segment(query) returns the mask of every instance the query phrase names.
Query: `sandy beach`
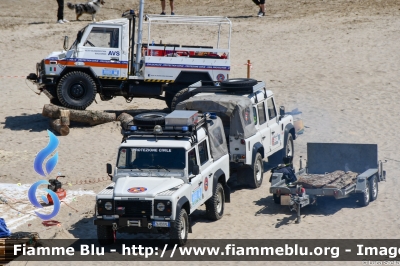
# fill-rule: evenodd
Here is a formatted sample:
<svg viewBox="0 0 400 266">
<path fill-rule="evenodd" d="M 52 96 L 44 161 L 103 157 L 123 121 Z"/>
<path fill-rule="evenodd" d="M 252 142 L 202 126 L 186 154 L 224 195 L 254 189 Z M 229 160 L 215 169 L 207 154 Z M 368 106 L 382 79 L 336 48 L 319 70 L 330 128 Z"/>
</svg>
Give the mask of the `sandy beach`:
<svg viewBox="0 0 400 266">
<path fill-rule="evenodd" d="M 306 157 L 306 142 L 369 143 L 378 144 L 379 160 L 386 160 L 387 181 L 379 183 L 379 198 L 363 209 L 350 199 L 337 200 L 324 198 L 315 206 L 308 206 L 302 209 L 303 221 L 295 225 L 295 214 L 285 207 L 274 204 L 269 188 L 269 172 L 264 172 L 264 184 L 259 189 L 232 188 L 231 203 L 225 205 L 225 215 L 220 221 L 210 223 L 206 218 L 204 206 L 193 214 L 193 233 L 188 235 L 190 239 L 381 239 L 398 239 L 400 235 L 400 194 L 398 176 L 400 172 L 400 154 L 396 122 L 400 111 L 399 77 L 400 61 L 400 3 L 394 0 L 356 0 L 352 1 L 340 0 L 266 1 L 266 17 L 257 17 L 258 8 L 250 1 L 228 0 L 176 0 L 174 13 L 181 15 L 226 16 L 233 22 L 231 50 L 231 77 L 245 77 L 247 59 L 252 61 L 251 77 L 265 82 L 274 93 L 278 105 L 284 105 L 287 112 L 298 108 L 306 129 L 295 141 L 295 164 L 297 168 L 300 156 Z M 57 2 L 47 0 L 27 0 L 23 1 L 1 0 L 0 5 L 0 100 L 0 196 L 8 198 L 10 205 L 0 204 L 0 215 L 13 232 L 38 232 L 42 239 L 96 238 L 96 229 L 93 223 L 95 195 L 110 183 L 106 173 L 106 162 L 115 165 L 117 148 L 121 141 L 119 121 L 91 127 L 79 125 L 71 127 L 69 136 L 59 137 L 59 160 L 51 179 L 59 172 L 66 176 L 61 181 L 67 190 L 68 196 L 57 217 L 62 226 L 44 227 L 34 214 L 25 194 L 30 185 L 40 178 L 32 166 L 36 154 L 47 145 L 48 118 L 41 116 L 43 105 L 50 102 L 45 95 L 36 95 L 36 87 L 24 78 L 35 69 L 36 63 L 53 51 L 61 50 L 65 34 L 73 39 L 77 32 L 91 21 L 89 15 L 82 16 L 83 21 L 76 21 L 74 12 L 65 7 L 64 16 L 70 23 L 56 24 Z M 145 110 L 168 111 L 166 103 L 155 99 L 136 99 L 127 104 L 122 96 L 109 101 L 102 101 L 96 96 L 97 104 L 93 103 L 87 110 L 112 110 L 136 113 Z M 137 9 L 139 1 L 112 0 L 107 2 L 96 17 L 97 21 L 118 18 L 126 9 Z M 144 14 L 159 14 L 161 10 L 159 1 L 146 1 Z M 338 262 L 289 262 L 294 265 L 336 265 Z M 12 262 L 11 265 L 39 265 L 43 262 Z M 361 265 L 361 262 L 340 262 L 341 265 Z M 86 265 L 105 265 L 111 262 L 93 262 Z M 64 262 L 59 265 L 77 265 L 79 262 Z M 246 262 L 226 262 L 234 266 Z M 113 262 L 114 265 L 126 265 L 126 262 Z M 273 262 L 285 266 L 288 262 Z M 186 262 L 173 262 L 181 266 Z M 178 36 L 186 43 L 185 36 Z"/>
</svg>

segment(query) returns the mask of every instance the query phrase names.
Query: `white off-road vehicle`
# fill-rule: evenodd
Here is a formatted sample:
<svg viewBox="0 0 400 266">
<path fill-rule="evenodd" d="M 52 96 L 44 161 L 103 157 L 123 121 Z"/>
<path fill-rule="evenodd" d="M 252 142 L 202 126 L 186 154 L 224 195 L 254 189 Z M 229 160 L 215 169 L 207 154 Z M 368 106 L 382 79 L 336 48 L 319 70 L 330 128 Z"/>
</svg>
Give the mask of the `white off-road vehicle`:
<svg viewBox="0 0 400 266">
<path fill-rule="evenodd" d="M 229 158 L 224 131 L 220 118 L 208 115 L 199 116 L 198 111 L 181 111 L 177 110 L 164 117 L 158 113 L 149 113 L 136 116 L 134 121 L 123 131 L 124 139 L 119 148 L 117 162 L 113 176 L 111 164 L 107 164 L 107 171 L 114 182 L 96 196 L 96 216 L 94 223 L 97 227 L 97 233 L 100 244 L 106 244 L 112 242 L 116 232 L 147 233 L 167 233 L 178 245 L 184 245 L 191 230 L 189 217 L 200 205 L 205 204 L 207 216 L 212 220 L 219 220 L 223 215 L 225 202 L 230 202 L 230 190 L 227 183 L 230 176 L 229 165 Z"/>
<path fill-rule="evenodd" d="M 239 79 L 230 79 L 217 83 L 197 82 L 184 91 L 183 98 L 188 100 L 181 101 L 177 106 L 177 110 L 195 110 L 203 113 L 208 112 L 214 113 L 222 119 L 229 149 L 231 170 L 236 169 L 239 181 L 255 188 L 261 187 L 263 179 L 264 166 L 263 160 L 267 159 L 270 164 L 274 166 L 281 163 L 283 158 L 289 156 L 293 157 L 294 153 L 293 141 L 296 137 L 292 116 L 285 113 L 283 105 L 278 112 L 272 91 L 266 89 L 265 82 L 259 82 L 253 79 Z"/>
<path fill-rule="evenodd" d="M 231 21 L 225 17 L 179 16 L 143 15 L 143 1 L 141 0 L 137 24 L 135 11 L 131 10 L 124 13 L 123 18 L 91 23 L 77 33 L 76 41 L 68 48 L 68 37 L 64 41 L 64 50 L 52 53 L 36 65 L 36 73 L 32 73 L 26 78 L 37 85 L 38 89 L 48 96 L 53 103 L 74 109 L 85 109 L 94 102 L 97 92 L 102 100 L 110 100 L 117 96 L 124 96 L 129 103 L 134 97 L 153 98 L 164 100 L 169 108 L 174 109 L 176 102 L 174 98 L 175 94 L 197 81 L 221 81 L 227 79 L 230 71 L 230 51 Z M 180 43 L 181 34 L 191 37 L 191 43 Z M 143 30 L 147 30 L 147 34 L 142 34 Z"/>
</svg>

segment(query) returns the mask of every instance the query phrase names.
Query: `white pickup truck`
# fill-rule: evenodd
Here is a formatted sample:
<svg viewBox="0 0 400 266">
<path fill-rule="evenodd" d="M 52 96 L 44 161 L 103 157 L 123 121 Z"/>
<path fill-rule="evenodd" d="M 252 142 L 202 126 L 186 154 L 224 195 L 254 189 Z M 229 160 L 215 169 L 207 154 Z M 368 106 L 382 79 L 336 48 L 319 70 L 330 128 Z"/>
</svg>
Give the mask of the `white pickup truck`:
<svg viewBox="0 0 400 266">
<path fill-rule="evenodd" d="M 283 158 L 289 156 L 294 157 L 294 148 L 293 141 L 296 137 L 292 116 L 285 113 L 283 105 L 278 112 L 272 91 L 266 89 L 265 82 L 259 82 L 253 79 L 239 78 L 235 79 L 229 79 L 218 83 L 198 82 L 190 86 L 182 96 L 182 101 L 177 105 L 176 110 L 193 110 L 214 113 L 222 119 L 229 149 L 231 170 L 236 169 L 238 179 L 253 188 L 257 188 L 261 186 L 263 179 L 264 165 L 262 161 L 268 159 L 268 163 L 277 164 L 282 163 Z"/>
<path fill-rule="evenodd" d="M 200 205 L 205 204 L 208 218 L 212 220 L 219 220 L 223 215 L 225 202 L 230 202 L 230 190 L 227 184 L 230 175 L 228 150 L 221 120 L 215 116 L 207 116 L 199 117 L 196 111 L 175 111 L 166 116 L 157 113 L 141 114 L 124 132 L 124 139 L 119 148 L 117 162 L 113 176 L 111 164 L 107 164 L 107 170 L 113 182 L 96 196 L 96 216 L 94 222 L 97 227 L 97 233 L 100 244 L 107 244 L 112 242 L 116 232 L 145 233 L 161 233 L 168 234 L 173 241 L 180 245 L 184 245 L 191 230 L 189 217 Z M 161 119 L 156 118 L 161 115 Z"/>
</svg>

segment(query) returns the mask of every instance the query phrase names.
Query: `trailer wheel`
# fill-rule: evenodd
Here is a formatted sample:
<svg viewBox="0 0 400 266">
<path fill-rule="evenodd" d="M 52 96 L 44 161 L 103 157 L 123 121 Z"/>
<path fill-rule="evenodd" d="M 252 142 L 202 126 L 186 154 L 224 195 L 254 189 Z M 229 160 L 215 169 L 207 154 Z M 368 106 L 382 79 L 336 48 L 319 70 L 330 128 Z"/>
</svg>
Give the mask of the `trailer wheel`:
<svg viewBox="0 0 400 266">
<path fill-rule="evenodd" d="M 281 198 L 280 195 L 274 194 L 273 195 L 273 199 L 275 204 L 279 204 L 280 206 L 281 202 Z"/>
<path fill-rule="evenodd" d="M 249 179 L 249 186 L 252 188 L 257 188 L 261 186 L 262 185 L 264 169 L 263 166 L 263 162 L 262 157 L 260 153 L 257 153 L 255 158 L 254 163 L 250 169 L 251 169 L 252 174 L 251 174 L 247 176 Z"/>
<path fill-rule="evenodd" d="M 68 73 L 62 77 L 57 87 L 57 94 L 58 98 L 62 105 L 68 108 L 80 110 L 86 109 L 94 100 L 97 92 L 95 83 L 91 76 L 83 72 L 78 71 L 74 71 Z"/>
<path fill-rule="evenodd" d="M 221 87 L 229 91 L 233 91 L 246 89 L 251 88 L 255 85 L 257 84 L 257 80 L 253 79 L 245 78 L 237 78 L 233 79 L 228 79 L 220 82 Z"/>
<path fill-rule="evenodd" d="M 358 204 L 362 207 L 368 206 L 371 198 L 370 187 L 370 185 L 368 181 L 366 182 L 368 182 L 365 189 L 363 193 L 358 193 Z"/>
<path fill-rule="evenodd" d="M 189 224 L 187 212 L 182 208 L 178 215 L 177 216 L 174 224 L 170 232 L 170 240 L 175 244 L 179 244 L 177 245 L 182 246 L 186 244 L 188 236 L 188 232 Z"/>
<path fill-rule="evenodd" d="M 113 243 L 113 230 L 111 226 L 97 225 L 97 235 L 99 244 L 103 245 L 107 245 Z"/>
<path fill-rule="evenodd" d="M 378 185 L 377 178 L 378 177 L 374 176 L 369 180 L 370 192 L 370 201 L 373 201 L 377 199 L 378 195 Z"/>
<path fill-rule="evenodd" d="M 171 111 L 173 111 L 177 108 L 176 107 L 178 104 L 179 103 L 190 98 L 191 95 L 190 94 L 188 90 L 188 88 L 184 88 L 176 93 L 173 98 L 171 102 L 171 108 L 170 106 Z"/>
<path fill-rule="evenodd" d="M 215 191 L 211 198 L 207 200 L 205 204 L 206 206 L 206 210 L 207 216 L 210 220 L 214 220 L 215 221 L 221 219 L 223 215 L 224 211 L 224 206 L 225 200 L 224 191 L 222 186 L 221 183 L 218 183 Z"/>
<path fill-rule="evenodd" d="M 140 125 L 164 125 L 165 123 L 165 118 L 168 114 L 167 113 L 155 112 L 149 112 L 151 113 L 147 113 L 139 114 L 134 117 L 134 121 L 138 123 Z"/>
</svg>

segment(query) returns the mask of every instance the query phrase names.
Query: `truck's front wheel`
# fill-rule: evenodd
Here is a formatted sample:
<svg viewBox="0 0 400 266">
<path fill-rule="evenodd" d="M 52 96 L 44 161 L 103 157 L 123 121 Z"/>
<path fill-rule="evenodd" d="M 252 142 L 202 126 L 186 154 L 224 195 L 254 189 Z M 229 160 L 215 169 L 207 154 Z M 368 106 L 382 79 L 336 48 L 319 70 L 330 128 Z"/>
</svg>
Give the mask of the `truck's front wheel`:
<svg viewBox="0 0 400 266">
<path fill-rule="evenodd" d="M 113 230 L 111 226 L 97 225 L 97 235 L 99 244 L 104 245 L 110 244 L 113 243 Z"/>
<path fill-rule="evenodd" d="M 206 209 L 207 217 L 211 220 L 218 220 L 222 218 L 224 211 L 224 206 L 225 200 L 224 191 L 222 186 L 219 182 L 216 187 L 216 189 L 212 197 L 206 201 Z"/>
<path fill-rule="evenodd" d="M 62 77 L 58 84 L 57 89 L 57 94 L 58 98 L 63 106 L 73 109 L 82 110 L 86 109 L 94 100 L 96 95 L 96 85 L 94 81 L 91 76 L 83 72 L 78 71 L 74 71 L 68 73 Z"/>
<path fill-rule="evenodd" d="M 170 237 L 171 241 L 180 246 L 182 246 L 186 244 L 188 236 L 188 231 L 189 225 L 187 211 L 186 213 L 185 209 L 181 209 L 179 213 L 176 218 L 174 225 L 171 228 Z"/>
</svg>

